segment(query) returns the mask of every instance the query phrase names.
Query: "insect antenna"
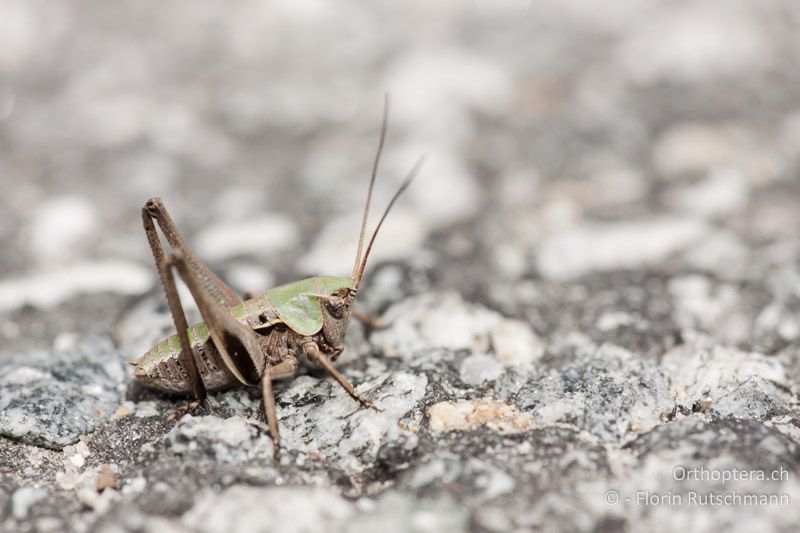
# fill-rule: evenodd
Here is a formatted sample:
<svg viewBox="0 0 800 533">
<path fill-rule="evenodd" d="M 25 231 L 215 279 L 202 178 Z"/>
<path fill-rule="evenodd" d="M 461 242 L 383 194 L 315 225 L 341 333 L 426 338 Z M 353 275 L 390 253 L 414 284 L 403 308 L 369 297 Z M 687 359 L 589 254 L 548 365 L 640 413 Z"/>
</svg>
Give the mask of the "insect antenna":
<svg viewBox="0 0 800 533">
<path fill-rule="evenodd" d="M 388 204 L 375 229 L 371 237 L 367 247 L 357 275 L 354 279 L 354 288 L 357 290 L 360 284 L 366 266 L 367 260 L 375 241 L 377 235 L 383 223 L 396 201 L 411 183 L 418 174 L 426 158 L 424 155 L 415 164 Z"/>
<path fill-rule="evenodd" d="M 375 181 L 388 127 L 389 99 L 389 94 L 384 95 L 384 106 L 379 143 L 373 165 L 362 221 L 356 256 L 352 276 L 354 283 L 355 281 L 361 259 L 361 255 L 363 247 L 367 220 Z"/>
</svg>

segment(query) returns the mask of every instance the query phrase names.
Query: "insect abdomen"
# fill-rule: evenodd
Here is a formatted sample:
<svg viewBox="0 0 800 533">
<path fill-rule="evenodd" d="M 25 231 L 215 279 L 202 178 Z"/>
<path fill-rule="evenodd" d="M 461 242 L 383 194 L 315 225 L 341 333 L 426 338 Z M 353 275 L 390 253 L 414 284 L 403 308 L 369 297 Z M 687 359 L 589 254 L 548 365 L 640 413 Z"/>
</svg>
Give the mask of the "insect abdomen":
<svg viewBox="0 0 800 533">
<path fill-rule="evenodd" d="M 187 393 L 191 391 L 187 370 L 181 362 L 180 353 L 180 343 L 178 335 L 173 335 L 157 344 L 136 361 L 135 376 L 153 387 L 170 392 L 179 393 Z M 236 380 L 226 367 L 209 337 L 206 327 L 201 323 L 189 328 L 188 333 L 193 355 L 206 388 L 212 390 L 220 390 L 235 384 Z"/>
<path fill-rule="evenodd" d="M 132 362 L 136 367 L 134 376 L 159 389 L 176 393 L 187 393 L 191 391 L 187 370 L 183 366 L 180 360 L 180 340 L 176 333 L 155 345 L 140 358 Z M 188 338 L 203 381 L 208 390 L 220 390 L 239 384 L 238 380 L 228 370 L 212 341 L 206 323 L 199 323 L 187 329 Z M 254 329 L 269 327 L 279 322 L 263 296 L 258 296 L 230 309 L 231 314 L 240 322 Z"/>
</svg>

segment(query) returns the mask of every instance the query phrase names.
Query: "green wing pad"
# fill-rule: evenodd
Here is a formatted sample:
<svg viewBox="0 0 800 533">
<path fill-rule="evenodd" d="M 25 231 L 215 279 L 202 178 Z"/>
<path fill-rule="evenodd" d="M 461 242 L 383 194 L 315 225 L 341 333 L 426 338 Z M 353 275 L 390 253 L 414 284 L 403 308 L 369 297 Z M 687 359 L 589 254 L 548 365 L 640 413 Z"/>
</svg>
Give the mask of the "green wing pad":
<svg viewBox="0 0 800 533">
<path fill-rule="evenodd" d="M 326 296 L 331 294 L 343 288 L 352 288 L 352 280 L 349 278 L 330 276 L 320 276 L 322 277 L 310 278 L 317 280 L 319 290 L 318 294 Z"/>
<path fill-rule="evenodd" d="M 267 299 L 275 312 L 286 325 L 296 332 L 302 335 L 313 335 L 321 329 L 323 320 L 319 297 L 329 295 L 342 288 L 351 286 L 353 282 L 348 278 L 328 276 L 309 278 L 279 286 L 269 290 L 266 294 Z"/>
</svg>

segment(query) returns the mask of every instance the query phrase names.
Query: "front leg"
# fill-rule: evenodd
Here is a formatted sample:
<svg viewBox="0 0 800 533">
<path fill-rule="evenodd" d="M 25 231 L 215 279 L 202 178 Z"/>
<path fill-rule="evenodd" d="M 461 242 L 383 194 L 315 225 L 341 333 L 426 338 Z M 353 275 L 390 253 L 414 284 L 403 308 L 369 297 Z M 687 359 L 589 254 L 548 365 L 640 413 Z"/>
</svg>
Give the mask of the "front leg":
<svg viewBox="0 0 800 533">
<path fill-rule="evenodd" d="M 373 409 L 378 412 L 383 411 L 367 400 L 358 394 L 352 384 L 340 373 L 336 369 L 320 350 L 316 343 L 310 341 L 303 344 L 303 349 L 306 356 L 309 360 L 325 369 L 346 391 L 351 397 L 361 403 L 364 407 Z"/>
</svg>

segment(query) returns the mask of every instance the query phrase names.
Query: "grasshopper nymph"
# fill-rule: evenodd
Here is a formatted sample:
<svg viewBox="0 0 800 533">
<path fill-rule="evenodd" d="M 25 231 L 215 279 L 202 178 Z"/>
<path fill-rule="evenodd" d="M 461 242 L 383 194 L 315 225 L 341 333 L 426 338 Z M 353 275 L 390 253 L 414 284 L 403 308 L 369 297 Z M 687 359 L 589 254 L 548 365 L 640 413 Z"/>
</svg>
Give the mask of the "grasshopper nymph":
<svg viewBox="0 0 800 533">
<path fill-rule="evenodd" d="M 314 277 L 286 284 L 243 301 L 201 261 L 195 256 L 183 240 L 160 199 L 154 198 L 147 201 L 142 210 L 145 231 L 157 266 L 177 333 L 161 342 L 133 362 L 135 377 L 153 387 L 175 393 L 191 394 L 198 404 L 207 400 L 207 391 L 217 391 L 241 385 L 261 386 L 265 412 L 277 459 L 281 450 L 272 381 L 294 377 L 302 356 L 325 370 L 355 399 L 365 407 L 377 409 L 372 403 L 359 395 L 349 381 L 331 365 L 344 350 L 344 340 L 351 315 L 359 317 L 353 308 L 369 255 L 379 230 L 395 202 L 419 172 L 423 159 L 418 161 L 390 201 L 365 248 L 364 239 L 372 193 L 387 130 L 388 98 L 384 110 L 379 143 L 372 169 L 351 278 L 330 276 Z M 173 268 L 188 286 L 204 322 L 189 327 L 176 289 Z M 170 250 L 166 255 L 156 228 L 156 223 L 169 244 Z"/>
</svg>

